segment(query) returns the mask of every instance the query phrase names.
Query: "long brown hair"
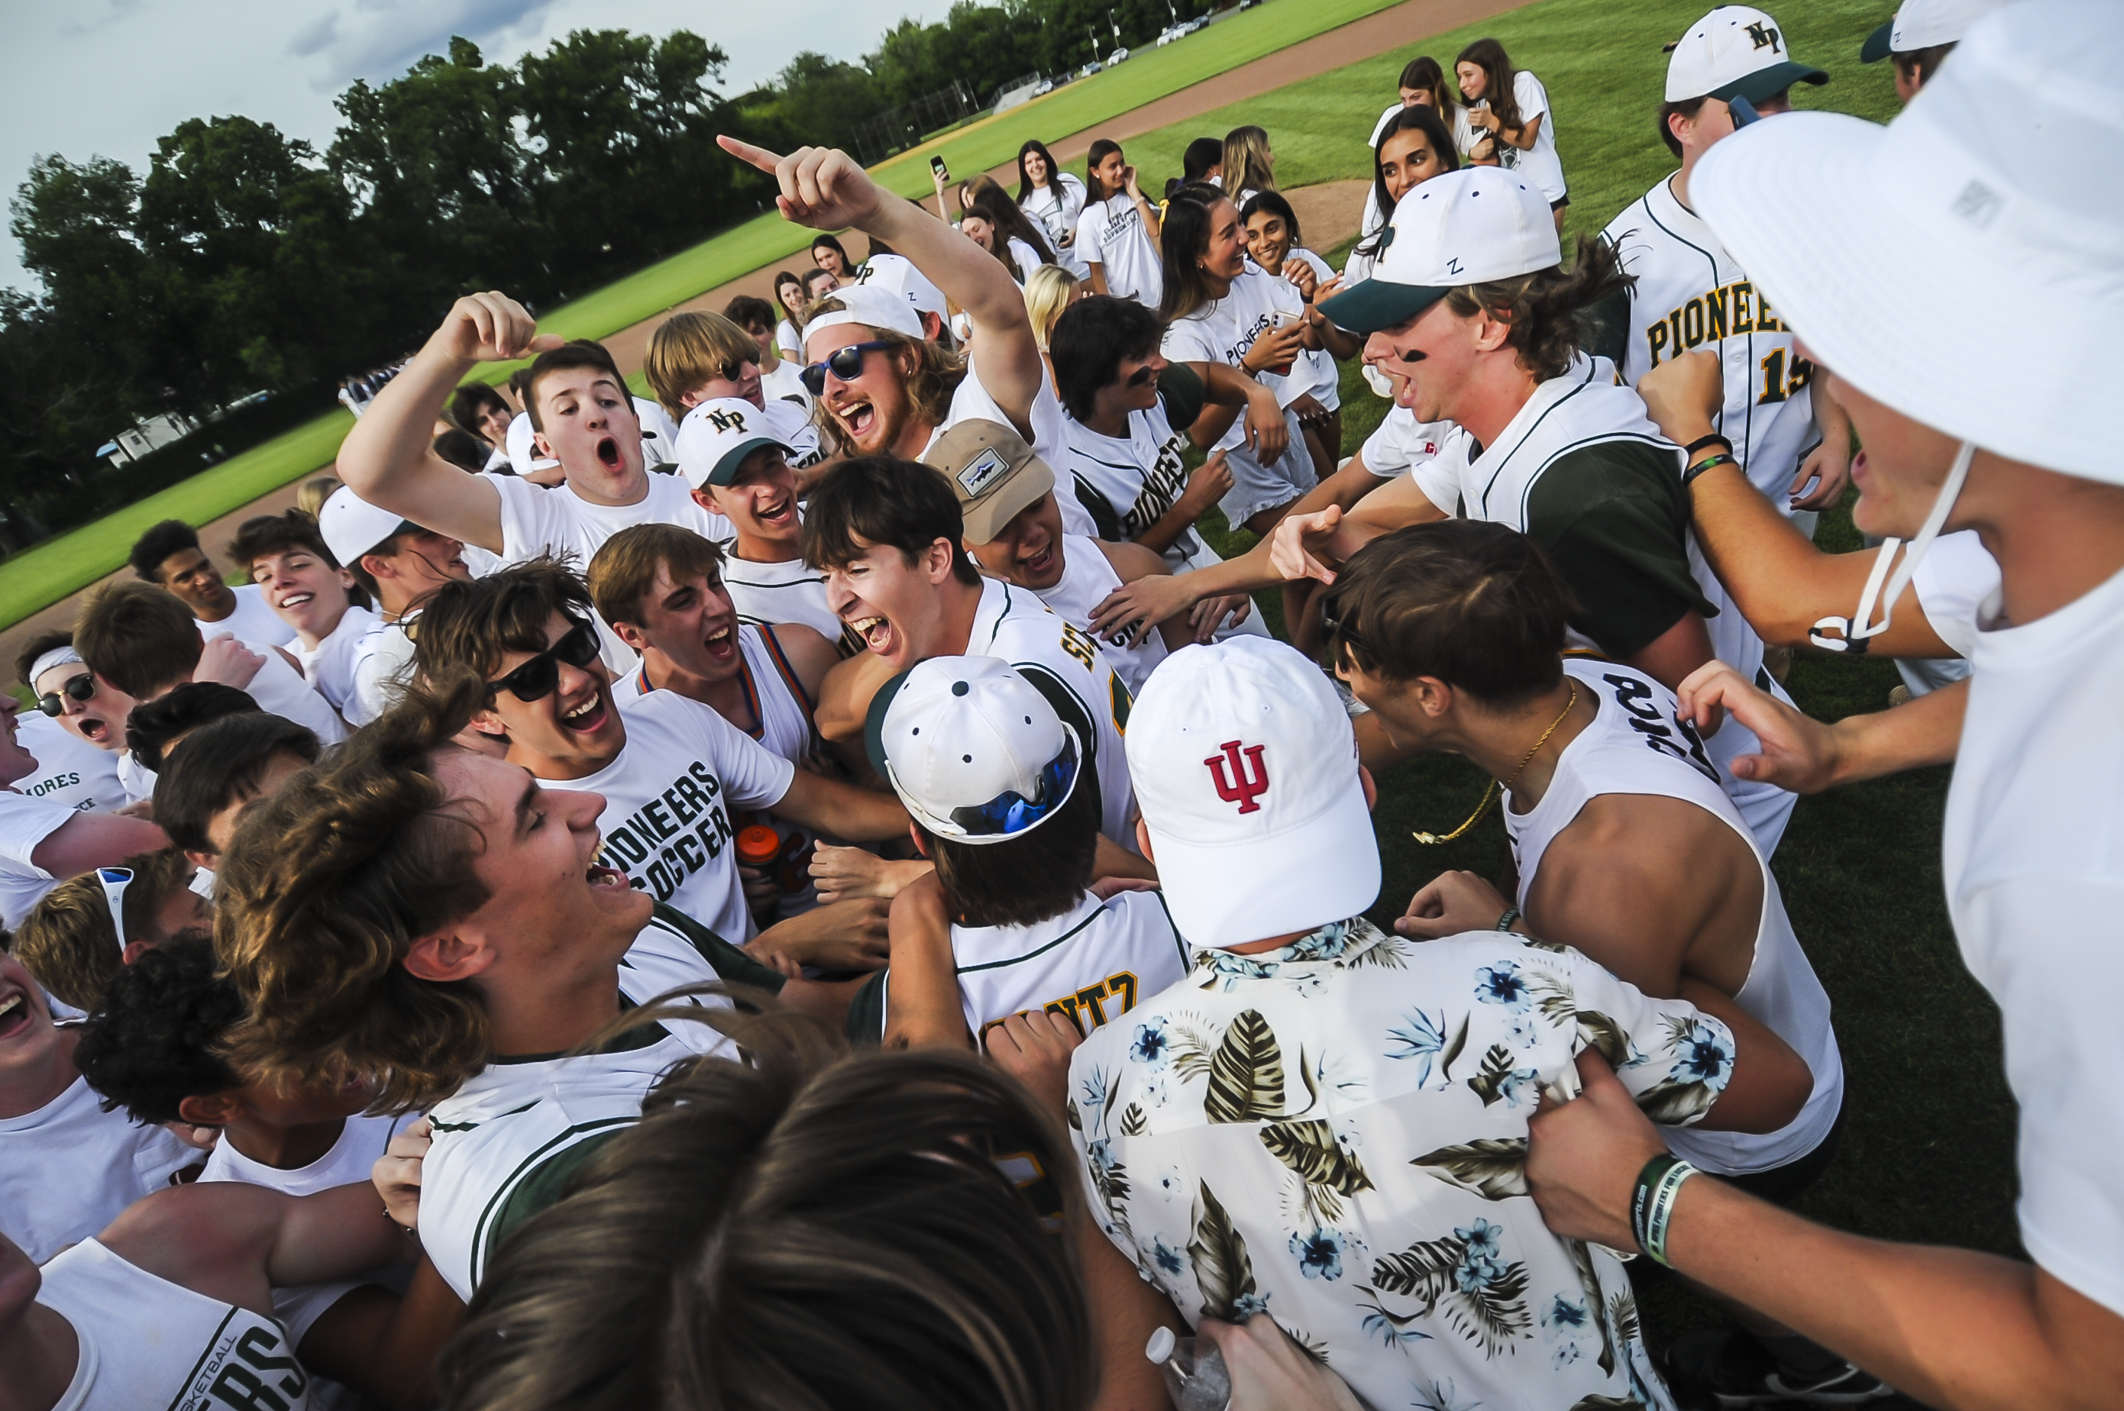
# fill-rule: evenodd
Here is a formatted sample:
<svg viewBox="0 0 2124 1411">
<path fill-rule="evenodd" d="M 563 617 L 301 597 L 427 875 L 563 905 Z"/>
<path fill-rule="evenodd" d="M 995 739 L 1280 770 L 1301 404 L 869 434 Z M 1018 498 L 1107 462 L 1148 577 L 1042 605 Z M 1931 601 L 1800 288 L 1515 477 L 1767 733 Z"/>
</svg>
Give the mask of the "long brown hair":
<svg viewBox="0 0 2124 1411">
<path fill-rule="evenodd" d="M 1259 126 L 1248 125 L 1233 129 L 1225 137 L 1220 173 L 1222 187 L 1236 203 L 1242 193 L 1251 190 L 1276 191 L 1267 132 Z"/>
<path fill-rule="evenodd" d="M 1171 195 L 1161 224 L 1160 245 L 1163 280 L 1163 295 L 1159 315 L 1167 323 L 1184 318 L 1216 300 L 1196 261 L 1206 251 L 1211 232 L 1210 214 L 1217 203 L 1230 201 L 1225 191 L 1203 183 L 1185 185 Z"/>
<path fill-rule="evenodd" d="M 1516 100 L 1515 83 L 1516 72 L 1502 44 L 1494 38 L 1485 37 L 1472 42 L 1457 56 L 1456 63 L 1469 62 L 1482 69 L 1486 76 L 1486 87 L 1483 97 L 1504 128 L 1518 129 L 1524 125 Z"/>
<path fill-rule="evenodd" d="M 1454 125 L 1454 114 L 1459 105 L 1457 91 L 1446 75 L 1438 60 L 1427 55 L 1411 60 L 1402 71 L 1398 87 L 1404 89 L 1417 89 L 1425 92 L 1450 133 Z"/>
<path fill-rule="evenodd" d="M 641 1121 L 592 1156 L 563 1200 L 524 1225 L 500 1250 L 440 1368 L 448 1404 L 464 1411 L 633 1411 L 637 1408 L 828 1407 L 850 1411 L 920 1406 L 945 1411 L 1083 1411 L 1097 1391 L 1097 1367 L 1087 1304 L 1066 1244 L 1043 1225 L 1043 1216 L 1080 1202 L 1073 1157 L 1058 1125 L 1015 1083 L 970 1055 L 931 1050 L 845 1054 L 841 1040 L 816 1019 L 783 1011 L 750 1016 L 717 1010 L 717 1026 L 737 1037 L 751 1063 L 702 1057 L 674 1068 L 645 1101 Z"/>
</svg>

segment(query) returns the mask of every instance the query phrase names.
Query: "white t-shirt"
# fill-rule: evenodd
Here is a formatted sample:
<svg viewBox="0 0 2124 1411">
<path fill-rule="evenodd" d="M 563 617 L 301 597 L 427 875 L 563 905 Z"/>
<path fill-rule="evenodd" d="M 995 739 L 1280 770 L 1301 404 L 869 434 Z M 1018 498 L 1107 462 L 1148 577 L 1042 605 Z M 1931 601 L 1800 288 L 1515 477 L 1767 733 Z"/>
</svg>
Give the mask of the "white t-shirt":
<svg viewBox="0 0 2124 1411">
<path fill-rule="evenodd" d="M 1362 446 L 1360 454 L 1367 470 L 1384 480 L 1411 473 L 1428 500 L 1449 517 L 1459 515 L 1460 469 L 1465 461 L 1466 434 L 1450 421 L 1418 423 L 1412 410 L 1396 404 Z"/>
<path fill-rule="evenodd" d="M 35 849 L 48 837 L 76 816 L 77 809 L 49 799 L 31 798 L 10 788 L 0 789 L 0 923 L 10 930 L 16 927 L 59 880 L 32 860 Z"/>
<path fill-rule="evenodd" d="M 1245 373 L 1242 360 L 1257 338 L 1274 326 L 1303 319 L 1305 305 L 1295 286 L 1280 277 L 1270 276 L 1249 262 L 1226 296 L 1169 324 L 1160 349 L 1169 360 L 1226 363 L 1273 391 L 1280 405 L 1287 408 L 1297 395 L 1289 374 Z M 1234 485 L 1219 503 L 1228 521 L 1236 527 L 1260 511 L 1284 505 L 1304 495 L 1317 481 L 1297 417 L 1286 411 L 1289 444 L 1279 460 L 1263 465 L 1245 446 L 1244 415 L 1235 419 L 1216 447 L 1225 450 Z"/>
<path fill-rule="evenodd" d="M 795 767 L 748 737 L 707 706 L 668 691 L 633 694 L 614 691 L 628 738 L 619 755 L 606 768 L 579 780 L 540 780 L 542 787 L 603 794 L 601 860 L 626 871 L 632 885 L 669 904 L 736 946 L 755 933 L 738 874 L 731 809 L 773 810 L 789 790 Z"/>
<path fill-rule="evenodd" d="M 1124 191 L 1106 200 L 1086 203 L 1078 220 L 1075 249 L 1079 257 L 1091 265 L 1102 265 L 1108 292 L 1113 296 L 1132 298 L 1156 312 L 1162 299 L 1163 288 L 1160 258 L 1133 199 Z"/>
<path fill-rule="evenodd" d="M 161 1406 L 173 1411 L 203 1411 L 239 1407 L 304 1411 L 313 1406 L 309 1376 L 295 1355 L 295 1339 L 274 1319 L 186 1288 L 133 1265 L 94 1240 L 87 1240 L 47 1264 L 36 1301 L 62 1315 L 78 1336 L 75 1374 L 52 1411 L 134 1411 Z"/>
<path fill-rule="evenodd" d="M 381 1156 L 398 1122 L 397 1118 L 358 1116 L 347 1117 L 337 1142 L 322 1157 L 296 1170 L 272 1167 L 242 1155 L 224 1135 L 212 1149 L 198 1178 L 199 1183 L 220 1181 L 257 1185 L 299 1197 L 345 1185 L 370 1183 L 373 1165 Z M 272 1294 L 275 1314 L 298 1346 L 318 1319 L 351 1290 L 361 1285 L 357 1279 L 315 1285 L 276 1287 Z"/>
<path fill-rule="evenodd" d="M 423 1162 L 419 1230 L 424 1251 L 460 1298 L 468 1299 L 483 1277 L 513 1198 L 538 1176 L 539 1167 L 567 1150 L 639 1122 L 642 1099 L 669 1067 L 701 1053 L 737 1057 L 732 1042 L 707 1024 L 673 1020 L 664 1024 L 665 1035 L 644 1047 L 562 1057 L 514 1059 L 493 1064 L 433 1108 L 434 1141 Z M 681 929 L 659 915 L 644 928 L 618 967 L 618 989 L 627 1001 L 638 1006 L 678 987 L 715 980 L 716 972 Z M 719 995 L 699 995 L 691 1001 L 702 1008 L 726 1007 L 730 1001 Z"/>
<path fill-rule="evenodd" d="M 823 446 L 818 428 L 812 421 L 807 404 L 802 405 L 780 398 L 766 395 L 761 413 L 769 432 L 794 451 L 787 459 L 791 467 L 800 469 L 814 464 L 823 459 L 830 448 Z"/>
<path fill-rule="evenodd" d="M 2124 985 L 2124 947 L 2117 944 L 2118 916 L 2124 912 L 2124 731 L 2119 731 L 2117 702 L 2124 696 L 2124 573 L 2031 624 L 1982 631 L 1974 644 L 1970 694 L 1947 804 L 1943 834 L 1943 879 L 1964 964 L 2001 1007 L 2007 1080 L 2018 1103 L 2019 1234 L 2030 1256 L 2049 1273 L 2120 1316 L 2124 1306 L 2124 1092 L 2114 1080 L 2124 1046 L 2112 999 Z"/>
<path fill-rule="evenodd" d="M 18 715 L 18 741 L 38 762 L 37 771 L 10 786 L 24 796 L 64 805 L 79 811 L 116 811 L 129 801 L 117 775 L 118 755 L 83 741 L 40 710 L 31 709 Z"/>
<path fill-rule="evenodd" d="M 1911 584 L 1932 628 L 1944 643 L 1966 659 L 1973 655 L 1985 620 L 1997 611 L 1985 605 L 1999 593 L 2001 582 L 1999 566 L 1974 530 L 1939 534 L 1912 574 Z"/>
<path fill-rule="evenodd" d="M 535 434 L 527 412 L 519 412 L 512 420 L 505 435 L 505 450 L 510 465 L 518 476 L 529 474 L 539 460 L 534 438 Z"/>
<path fill-rule="evenodd" d="M 783 318 L 776 325 L 776 344 L 778 352 L 787 360 L 800 361 L 803 356 L 803 340 L 792 319 Z"/>
<path fill-rule="evenodd" d="M 370 722 L 394 704 L 413 675 L 414 644 L 399 621 L 384 622 L 380 617 L 371 623 L 356 658 L 354 674 L 354 695 L 344 713 L 351 724 L 358 726 Z"/>
<path fill-rule="evenodd" d="M 802 382 L 801 349 L 786 354 L 772 370 L 763 370 L 761 374 L 762 394 L 767 402 L 783 401 L 794 404 L 808 415 L 814 399 Z"/>
<path fill-rule="evenodd" d="M 171 1175 L 194 1162 L 199 1155 L 161 1127 L 137 1124 L 122 1111 L 104 1112 L 99 1095 L 78 1077 L 64 1092 L 41 1108 L 19 1117 L 0 1117 L 0 1231 L 22 1248 L 33 1262 L 43 1263 L 66 1246 L 94 1236 L 134 1201 L 167 1185 Z"/>
<path fill-rule="evenodd" d="M 1112 540 L 1133 540 L 1152 527 L 1170 510 L 1187 488 L 1189 472 L 1184 459 L 1187 442 L 1184 434 L 1173 431 L 1161 401 L 1149 409 L 1129 412 L 1127 439 L 1110 438 L 1071 418 L 1067 420 L 1063 457 L 1050 465 L 1070 483 L 1057 485 L 1057 495 L 1083 503 L 1095 526 L 1091 533 Z M 1177 574 L 1223 562 L 1192 527 L 1182 532 L 1163 554 L 1170 570 Z"/>
<path fill-rule="evenodd" d="M 1033 271 L 1045 263 L 1037 251 L 1027 242 L 1015 237 L 1008 237 L 1007 247 L 1011 260 L 1016 266 L 1016 282 L 1022 287 Z"/>
<path fill-rule="evenodd" d="M 262 586 L 255 584 L 243 584 L 232 587 L 237 600 L 231 614 L 216 623 L 194 617 L 204 639 L 209 639 L 220 633 L 232 633 L 241 640 L 285 646 L 296 640 L 296 629 L 274 612 L 264 596 Z"/>
<path fill-rule="evenodd" d="M 1514 95 L 1523 124 L 1538 116 L 1543 117 L 1532 148 L 1522 151 L 1500 140 L 1497 145 L 1500 163 L 1507 168 L 1516 170 L 1529 179 L 1552 205 L 1566 196 L 1567 188 L 1555 141 L 1555 121 L 1544 86 L 1530 71 L 1518 70 L 1514 77 Z"/>
<path fill-rule="evenodd" d="M 244 689 L 265 712 L 282 716 L 309 728 L 324 746 L 334 744 L 346 738 L 347 726 L 327 699 L 273 647 L 245 640 L 246 647 L 264 657 L 264 662 Z"/>
<path fill-rule="evenodd" d="M 1068 173 L 1055 173 L 1047 186 L 1033 189 L 1019 204 L 1022 211 L 1041 225 L 1058 261 L 1080 279 L 1088 277 L 1088 266 L 1074 244 L 1078 225 L 1086 200 L 1086 191 L 1082 181 Z"/>
<path fill-rule="evenodd" d="M 970 360 L 966 374 L 955 389 L 945 422 L 934 430 L 924 449 L 924 455 L 952 427 L 964 421 L 980 419 L 1015 427 L 1014 423 L 980 379 L 978 359 Z M 1032 435 L 1028 438 L 1035 453 L 1052 467 L 1065 445 L 1067 418 L 1060 401 L 1044 376 L 1030 410 Z M 1089 515 L 1073 496 L 1058 496 L 1065 532 L 1095 534 Z"/>
<path fill-rule="evenodd" d="M 312 651 L 293 643 L 289 649 L 302 662 L 304 677 L 343 718 L 358 726 L 370 718 L 360 712 L 357 683 L 363 660 L 373 649 L 372 635 L 381 622 L 372 610 L 350 605 L 332 632 Z"/>
<path fill-rule="evenodd" d="M 637 397 L 632 399 L 641 427 L 644 465 L 651 467 L 661 464 L 675 464 L 677 425 L 657 401 Z"/>
<path fill-rule="evenodd" d="M 1294 396 L 1310 394 L 1331 412 L 1340 408 L 1339 366 L 1332 354 L 1324 349 L 1301 350 L 1288 379 Z M 1292 259 L 1303 261 L 1323 285 L 1335 276 L 1334 268 L 1311 250 L 1296 247 L 1289 252 L 1285 263 Z"/>
<path fill-rule="evenodd" d="M 1027 926 L 951 926 L 954 960 L 966 1023 L 976 1037 L 1012 1015 L 1040 1009 L 1065 1013 L 1087 1031 L 1112 1021 L 1185 977 L 1191 960 L 1158 891 L 1124 891 L 1105 901 L 1087 892 L 1063 915 Z"/>
</svg>

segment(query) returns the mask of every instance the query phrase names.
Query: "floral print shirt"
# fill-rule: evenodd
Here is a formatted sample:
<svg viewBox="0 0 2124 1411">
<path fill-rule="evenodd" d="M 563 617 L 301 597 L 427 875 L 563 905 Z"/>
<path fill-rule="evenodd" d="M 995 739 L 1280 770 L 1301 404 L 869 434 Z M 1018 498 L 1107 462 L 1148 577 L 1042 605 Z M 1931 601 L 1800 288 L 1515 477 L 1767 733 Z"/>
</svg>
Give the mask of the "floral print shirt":
<svg viewBox="0 0 2124 1411">
<path fill-rule="evenodd" d="M 1671 1408 L 1644 1349 L 1629 1283 L 1614 1253 L 1550 1234 L 1524 1183 L 1528 1122 L 1546 1085 L 1575 1081 L 1574 1055 L 1597 1048 L 1655 1121 L 1683 1125 L 1700 1119 L 1729 1082 L 1735 1050 L 1730 1029 L 1683 1001 L 1649 998 L 1574 950 L 1489 931 L 1420 943 L 1384 933 L 1359 916 L 1255 956 L 1204 949 L 1187 978 L 1091 1035 L 1071 1061 L 1069 1124 L 1084 1164 L 1094 1219 L 1189 1320 L 1267 1313 L 1378 1408 Z"/>
</svg>

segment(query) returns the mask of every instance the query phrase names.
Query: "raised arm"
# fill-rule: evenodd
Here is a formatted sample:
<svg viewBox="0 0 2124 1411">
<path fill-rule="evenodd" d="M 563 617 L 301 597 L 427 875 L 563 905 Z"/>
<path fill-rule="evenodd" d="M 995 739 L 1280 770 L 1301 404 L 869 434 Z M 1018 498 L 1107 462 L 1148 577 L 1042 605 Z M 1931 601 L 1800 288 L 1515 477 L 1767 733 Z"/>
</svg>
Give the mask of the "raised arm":
<svg viewBox="0 0 2124 1411">
<path fill-rule="evenodd" d="M 1001 263 L 947 224 L 930 218 L 924 209 L 878 186 L 856 160 L 835 149 L 804 147 L 784 157 L 724 135 L 717 141 L 735 157 L 777 177 L 781 189 L 776 203 L 786 219 L 822 230 L 851 226 L 878 238 L 907 259 L 972 319 L 979 351 L 976 370 L 982 385 L 1029 440 L 1032 436 L 1031 408 L 1043 385 L 1045 370 L 1020 290 Z"/>
<path fill-rule="evenodd" d="M 503 548 L 499 493 L 483 477 L 468 474 L 438 457 L 432 450 L 433 426 L 451 393 L 478 362 L 510 360 L 560 346 L 561 338 L 536 334 L 533 317 L 507 295 L 491 291 L 458 299 L 443 322 L 404 369 L 379 392 L 340 448 L 336 469 L 342 481 L 367 501 L 432 530 L 498 554 Z"/>
<path fill-rule="evenodd" d="M 98 867 L 114 865 L 127 856 L 156 851 L 170 844 L 161 827 L 137 818 L 105 813 L 77 813 L 38 843 L 30 856 L 33 863 L 55 878 L 67 879 Z"/>
<path fill-rule="evenodd" d="M 1951 762 L 1956 755 L 1970 688 L 1966 679 L 1886 711 L 1849 716 L 1831 725 L 1816 721 L 1753 685 L 1725 662 L 1712 661 L 1691 674 L 1676 691 L 1681 712 L 1703 729 L 1723 708 L 1757 736 L 1761 753 L 1737 756 L 1728 765 L 1735 779 L 1769 782 L 1802 795 L 1917 767 Z"/>
</svg>

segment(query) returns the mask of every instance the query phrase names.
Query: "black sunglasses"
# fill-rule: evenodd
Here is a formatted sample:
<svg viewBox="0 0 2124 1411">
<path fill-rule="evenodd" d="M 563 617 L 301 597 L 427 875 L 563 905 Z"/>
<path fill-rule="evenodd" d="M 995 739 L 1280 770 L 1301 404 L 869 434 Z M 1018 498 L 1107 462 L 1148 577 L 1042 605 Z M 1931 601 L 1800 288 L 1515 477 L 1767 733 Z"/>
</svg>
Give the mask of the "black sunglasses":
<svg viewBox="0 0 2124 1411">
<path fill-rule="evenodd" d="M 1146 364 L 1130 375 L 1126 381 L 1125 385 L 1132 388 L 1143 386 L 1157 376 L 1158 370 Z"/>
<path fill-rule="evenodd" d="M 41 695 L 37 702 L 39 709 L 48 716 L 58 717 L 63 714 L 62 694 L 78 702 L 86 702 L 94 697 L 98 688 L 93 673 L 84 673 L 65 682 L 57 692 L 48 692 Z"/>
<path fill-rule="evenodd" d="M 490 688 L 497 691 L 505 690 L 526 704 L 539 700 L 552 693 L 558 685 L 560 662 L 578 669 L 587 669 L 599 657 L 599 643 L 594 629 L 586 622 L 570 618 L 574 625 L 558 641 L 498 679 L 489 683 Z"/>
<path fill-rule="evenodd" d="M 1323 603 L 1322 612 L 1323 625 L 1332 643 L 1352 648 L 1366 657 L 1376 656 L 1352 627 L 1337 613 L 1341 605 L 1331 599 Z"/>
<path fill-rule="evenodd" d="M 801 373 L 801 380 L 808 391 L 814 396 L 824 395 L 826 373 L 844 381 L 851 380 L 860 374 L 864 355 L 868 352 L 889 349 L 892 345 L 884 340 L 871 340 L 847 346 L 834 351 L 823 361 L 806 366 Z"/>
</svg>

